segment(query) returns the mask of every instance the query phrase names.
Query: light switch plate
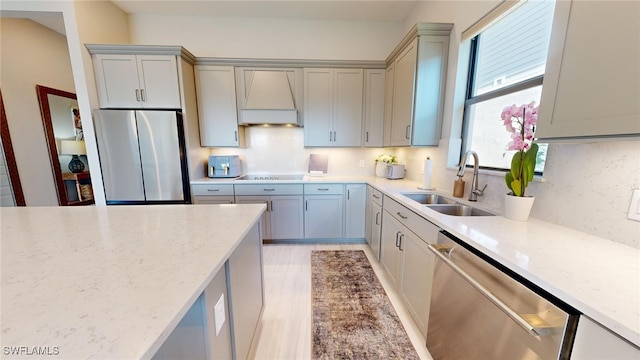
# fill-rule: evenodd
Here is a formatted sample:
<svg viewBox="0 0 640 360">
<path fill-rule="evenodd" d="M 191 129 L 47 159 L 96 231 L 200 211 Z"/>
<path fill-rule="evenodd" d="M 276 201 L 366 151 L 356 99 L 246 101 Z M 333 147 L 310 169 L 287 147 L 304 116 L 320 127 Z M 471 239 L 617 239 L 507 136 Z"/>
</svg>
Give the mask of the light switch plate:
<svg viewBox="0 0 640 360">
<path fill-rule="evenodd" d="M 360 168 L 364 168 L 365 166 L 365 161 L 363 160 L 359 160 L 359 166 Z"/>
<path fill-rule="evenodd" d="M 629 209 L 628 214 L 628 219 L 640 222 L 640 190 L 638 189 L 634 189 Z"/>
<path fill-rule="evenodd" d="M 226 319 L 225 313 L 224 296 L 224 292 L 219 299 L 214 307 L 214 314 L 215 330 L 216 336 L 218 335 Z"/>
</svg>

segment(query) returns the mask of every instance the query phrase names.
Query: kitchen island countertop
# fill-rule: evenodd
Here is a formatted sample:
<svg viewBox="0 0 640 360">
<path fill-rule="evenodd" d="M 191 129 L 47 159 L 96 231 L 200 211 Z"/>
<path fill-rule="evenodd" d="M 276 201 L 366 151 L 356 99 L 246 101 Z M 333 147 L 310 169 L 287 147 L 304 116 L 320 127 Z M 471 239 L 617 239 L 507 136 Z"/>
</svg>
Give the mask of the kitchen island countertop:
<svg viewBox="0 0 640 360">
<path fill-rule="evenodd" d="M 151 358 L 264 211 L 265 205 L 156 205 L 148 206 L 1 208 L 2 336 L 3 358 L 50 358 L 58 356 L 67 359 L 147 359 Z"/>
</svg>

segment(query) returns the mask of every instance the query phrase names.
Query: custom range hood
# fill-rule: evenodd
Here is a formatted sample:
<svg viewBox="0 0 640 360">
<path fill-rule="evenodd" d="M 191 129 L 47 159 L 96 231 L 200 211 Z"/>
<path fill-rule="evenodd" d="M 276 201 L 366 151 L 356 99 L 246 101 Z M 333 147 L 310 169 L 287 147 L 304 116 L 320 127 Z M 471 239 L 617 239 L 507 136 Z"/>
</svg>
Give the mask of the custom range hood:
<svg viewBox="0 0 640 360">
<path fill-rule="evenodd" d="M 295 108 L 300 101 L 296 99 L 297 92 L 302 90 L 302 74 L 301 69 L 269 69 L 241 68 L 237 74 L 239 99 L 239 123 L 247 125 L 256 124 L 290 124 L 299 125 L 298 116 L 299 109 Z"/>
</svg>

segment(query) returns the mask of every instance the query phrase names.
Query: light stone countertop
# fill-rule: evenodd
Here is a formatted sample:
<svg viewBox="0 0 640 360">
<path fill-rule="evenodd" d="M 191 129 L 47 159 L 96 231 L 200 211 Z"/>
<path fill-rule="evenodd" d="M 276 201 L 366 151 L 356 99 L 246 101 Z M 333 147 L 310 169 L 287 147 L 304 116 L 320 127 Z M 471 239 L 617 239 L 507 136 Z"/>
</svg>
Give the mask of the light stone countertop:
<svg viewBox="0 0 640 360">
<path fill-rule="evenodd" d="M 247 233 L 260 218 L 266 206 L 257 205 L 187 205 L 84 207 L 29 207 L 0 209 L 1 225 L 1 340 L 4 358 L 125 359 L 147 359 L 151 358 Z M 23 352 L 20 356 L 8 356 L 5 346 L 26 346 L 31 353 L 33 346 L 42 347 L 52 355 L 34 356 Z"/>
<path fill-rule="evenodd" d="M 441 214 L 403 196 L 403 192 L 425 192 L 418 189 L 420 183 L 408 180 L 391 180 L 375 177 L 341 176 L 308 177 L 301 181 L 277 181 L 285 183 L 342 182 L 367 183 L 453 235 L 459 238 L 576 309 L 634 344 L 640 348 L 640 250 L 629 246 L 551 223 L 531 218 L 525 222 L 514 221 L 501 216 L 479 217 L 460 217 Z M 494 213 L 493 209 L 483 208 L 482 199 L 473 205 L 464 198 L 455 200 L 472 205 Z M 236 184 L 266 182 L 237 180 L 229 182 Z M 209 183 L 216 180 L 203 179 L 192 183 Z M 451 192 L 434 191 L 436 193 L 451 197 Z"/>
</svg>

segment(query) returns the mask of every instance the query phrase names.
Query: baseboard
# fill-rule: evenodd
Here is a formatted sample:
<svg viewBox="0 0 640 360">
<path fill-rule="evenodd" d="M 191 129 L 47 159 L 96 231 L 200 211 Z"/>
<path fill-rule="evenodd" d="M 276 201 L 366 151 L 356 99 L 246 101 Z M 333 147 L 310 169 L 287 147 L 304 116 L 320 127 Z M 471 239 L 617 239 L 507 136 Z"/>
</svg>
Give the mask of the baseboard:
<svg viewBox="0 0 640 360">
<path fill-rule="evenodd" d="M 279 239 L 264 239 L 262 244 L 368 244 L 364 238 L 338 238 L 336 239 L 285 239 L 287 240 Z"/>
</svg>

